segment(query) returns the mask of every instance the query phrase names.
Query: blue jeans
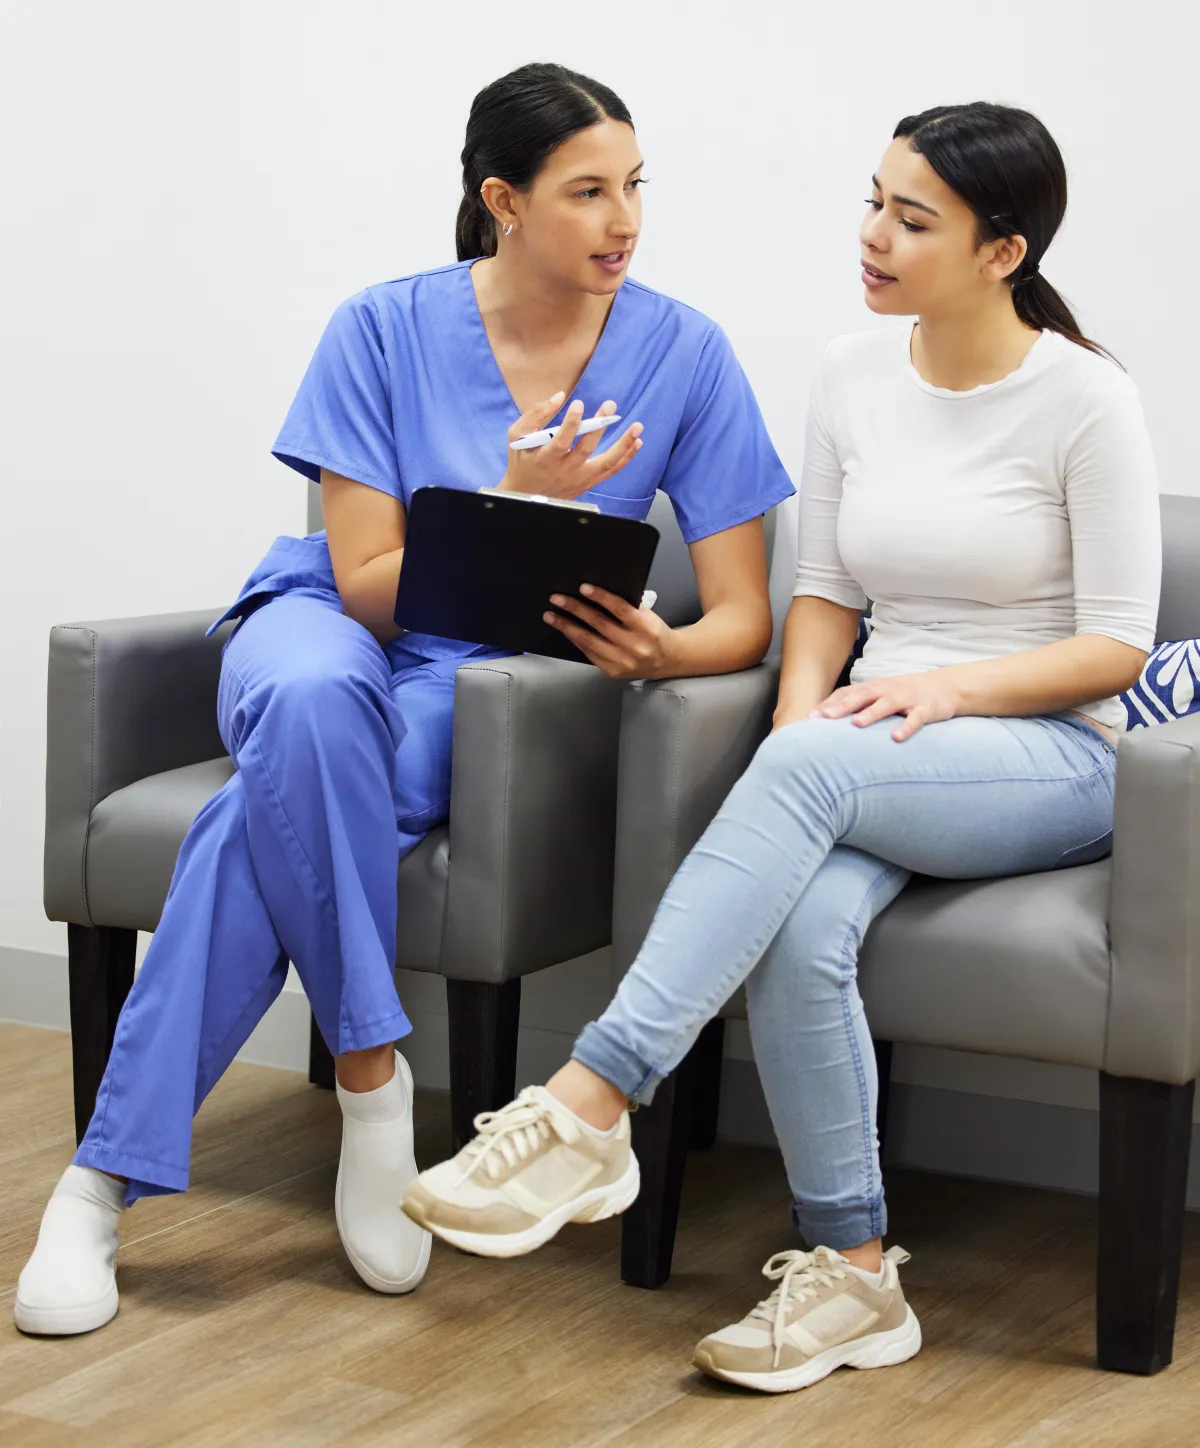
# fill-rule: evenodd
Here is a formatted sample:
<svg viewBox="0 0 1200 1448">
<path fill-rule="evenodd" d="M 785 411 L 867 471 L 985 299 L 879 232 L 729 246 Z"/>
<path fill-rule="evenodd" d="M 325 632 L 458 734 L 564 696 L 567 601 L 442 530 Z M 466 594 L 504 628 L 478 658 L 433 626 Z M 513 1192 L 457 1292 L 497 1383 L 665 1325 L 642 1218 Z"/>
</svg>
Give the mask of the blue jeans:
<svg viewBox="0 0 1200 1448">
<path fill-rule="evenodd" d="M 635 1101 L 646 1102 L 736 988 L 746 982 L 753 1048 L 794 1197 L 793 1222 L 808 1242 L 844 1249 L 884 1235 L 886 1220 L 874 1122 L 877 1090 L 873 1051 L 856 982 L 857 953 L 871 920 L 897 896 L 913 873 L 961 879 L 1032 873 L 1102 858 L 1111 846 L 1116 751 L 1099 732 L 1070 714 L 1028 718 L 967 717 L 930 725 L 900 745 L 890 738 L 895 719 L 861 729 L 848 721 L 808 720 L 785 727 L 768 738 L 666 891 L 642 948 L 605 1015 L 583 1029 L 572 1055 Z"/>
</svg>

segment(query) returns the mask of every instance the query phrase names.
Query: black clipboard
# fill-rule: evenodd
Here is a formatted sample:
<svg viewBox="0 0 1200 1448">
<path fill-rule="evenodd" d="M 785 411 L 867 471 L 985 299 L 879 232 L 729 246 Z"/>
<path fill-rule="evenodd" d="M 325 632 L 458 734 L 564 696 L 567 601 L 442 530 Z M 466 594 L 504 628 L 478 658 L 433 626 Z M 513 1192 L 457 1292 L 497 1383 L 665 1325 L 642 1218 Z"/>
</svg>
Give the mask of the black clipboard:
<svg viewBox="0 0 1200 1448">
<path fill-rule="evenodd" d="M 426 486 L 414 493 L 408 510 L 406 542 L 394 612 L 395 622 L 406 630 L 511 650 L 587 662 L 568 638 L 543 620 L 552 593 L 580 598 L 579 587 L 586 582 L 619 595 L 634 606 L 639 606 L 659 537 L 657 528 L 643 521 L 604 514 L 594 508 L 493 491 L 473 492 L 442 486 Z"/>
</svg>

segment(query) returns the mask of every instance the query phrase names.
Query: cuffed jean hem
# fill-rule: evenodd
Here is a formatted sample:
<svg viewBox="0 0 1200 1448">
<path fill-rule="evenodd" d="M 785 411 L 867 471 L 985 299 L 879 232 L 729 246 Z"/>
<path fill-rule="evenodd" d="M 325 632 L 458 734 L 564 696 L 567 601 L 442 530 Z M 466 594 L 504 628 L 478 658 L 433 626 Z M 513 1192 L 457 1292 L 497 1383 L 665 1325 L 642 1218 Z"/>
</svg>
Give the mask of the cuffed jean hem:
<svg viewBox="0 0 1200 1448">
<path fill-rule="evenodd" d="M 649 1104 L 659 1084 L 669 1072 L 645 1063 L 602 1022 L 591 1022 L 583 1028 L 572 1050 L 572 1058 L 611 1084 L 631 1101 L 643 1105 Z"/>
<path fill-rule="evenodd" d="M 813 1207 L 793 1200 L 791 1215 L 793 1224 L 810 1249 L 823 1245 L 839 1251 L 860 1246 L 885 1235 L 887 1227 L 886 1205 L 882 1192 L 869 1200 L 838 1205 Z"/>
<path fill-rule="evenodd" d="M 73 1165 L 91 1168 L 126 1180 L 124 1204 L 126 1208 L 142 1197 L 180 1193 L 186 1191 L 189 1185 L 189 1173 L 186 1166 L 182 1168 L 98 1146 L 85 1145 L 80 1146 L 72 1159 Z"/>
</svg>

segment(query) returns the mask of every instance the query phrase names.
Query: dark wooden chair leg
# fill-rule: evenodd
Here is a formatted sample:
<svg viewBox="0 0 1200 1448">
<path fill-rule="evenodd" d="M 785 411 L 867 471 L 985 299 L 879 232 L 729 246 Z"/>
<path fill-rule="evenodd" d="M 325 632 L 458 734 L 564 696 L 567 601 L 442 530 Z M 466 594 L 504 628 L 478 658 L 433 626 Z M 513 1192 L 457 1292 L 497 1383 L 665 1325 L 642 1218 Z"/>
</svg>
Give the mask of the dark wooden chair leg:
<svg viewBox="0 0 1200 1448">
<path fill-rule="evenodd" d="M 308 1079 L 310 1083 L 324 1089 L 334 1090 L 336 1083 L 334 1059 L 317 1024 L 315 1017 L 310 1014 L 310 1034 Z"/>
<path fill-rule="evenodd" d="M 642 1176 L 639 1196 L 622 1218 L 621 1277 L 628 1284 L 650 1289 L 663 1285 L 670 1277 L 686 1156 L 694 1124 L 694 1055 L 689 1055 L 676 1071 L 658 1086 L 652 1105 L 639 1107 L 632 1115 L 632 1144 Z"/>
<path fill-rule="evenodd" d="M 881 1165 L 884 1157 L 890 1093 L 893 1044 L 889 1041 L 874 1040 L 874 1046 L 878 1083 L 877 1112 L 876 1125 Z"/>
<path fill-rule="evenodd" d="M 515 1095 L 517 1040 L 520 1012 L 521 982 L 519 978 L 500 984 L 447 979 L 446 985 L 449 1022 L 449 1052 L 453 1149 L 457 1151 L 474 1136 L 473 1120 L 478 1113 L 504 1107 Z"/>
<path fill-rule="evenodd" d="M 725 1031 L 725 1020 L 717 1016 L 704 1027 L 693 1050 L 694 1060 L 693 1105 L 690 1145 L 693 1150 L 708 1150 L 716 1142 Z"/>
<path fill-rule="evenodd" d="M 96 1098 L 111 1051 L 118 1017 L 133 982 L 137 939 L 137 930 L 112 927 L 92 927 L 68 924 L 69 995 L 72 1043 L 75 1129 L 77 1142 L 82 1139 L 94 1111 Z"/>
<path fill-rule="evenodd" d="M 1098 1365 L 1105 1370 L 1147 1375 L 1161 1371 L 1172 1361 L 1182 1250 L 1182 1234 L 1195 1082 L 1177 1086 L 1100 1073 L 1099 1225 L 1096 1304 Z"/>
</svg>

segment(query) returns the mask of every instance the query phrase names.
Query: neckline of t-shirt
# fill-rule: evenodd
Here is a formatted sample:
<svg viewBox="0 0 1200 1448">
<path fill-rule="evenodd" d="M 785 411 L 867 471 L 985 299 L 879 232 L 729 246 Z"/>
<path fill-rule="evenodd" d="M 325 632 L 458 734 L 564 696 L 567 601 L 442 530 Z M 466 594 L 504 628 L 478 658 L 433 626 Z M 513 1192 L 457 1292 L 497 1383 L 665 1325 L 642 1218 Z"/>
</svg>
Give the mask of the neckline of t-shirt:
<svg viewBox="0 0 1200 1448">
<path fill-rule="evenodd" d="M 1005 387 L 1039 369 L 1045 359 L 1049 356 L 1055 334 L 1047 329 L 1043 329 L 1030 347 L 1020 364 L 1012 371 L 996 381 L 982 384 L 968 390 L 956 390 L 936 386 L 922 377 L 912 361 L 911 348 L 913 334 L 918 324 L 914 322 L 911 327 L 901 330 L 904 363 L 911 380 L 918 389 L 933 397 L 957 401 L 978 397 Z"/>
</svg>

